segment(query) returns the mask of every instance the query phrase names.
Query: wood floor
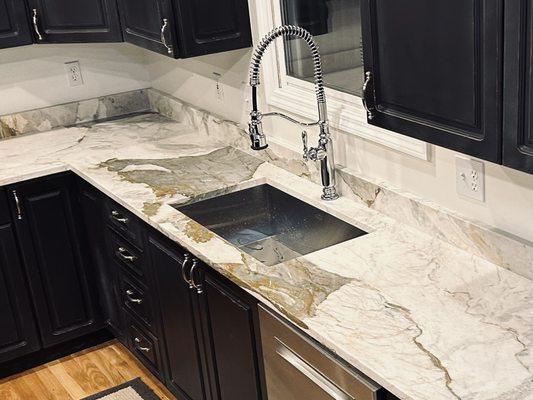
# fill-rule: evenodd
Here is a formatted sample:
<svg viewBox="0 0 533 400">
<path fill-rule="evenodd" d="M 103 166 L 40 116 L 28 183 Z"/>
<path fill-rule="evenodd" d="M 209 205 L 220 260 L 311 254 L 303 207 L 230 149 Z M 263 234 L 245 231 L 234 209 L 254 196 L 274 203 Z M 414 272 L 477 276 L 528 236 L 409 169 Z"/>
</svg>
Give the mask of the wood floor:
<svg viewBox="0 0 533 400">
<path fill-rule="evenodd" d="M 163 400 L 176 400 L 152 374 L 133 357 L 126 348 L 116 341 L 112 341 L 101 345 L 66 357 L 32 369 L 20 374 L 0 380 L 0 400 L 78 400 L 133 379 L 139 377 Z"/>
</svg>

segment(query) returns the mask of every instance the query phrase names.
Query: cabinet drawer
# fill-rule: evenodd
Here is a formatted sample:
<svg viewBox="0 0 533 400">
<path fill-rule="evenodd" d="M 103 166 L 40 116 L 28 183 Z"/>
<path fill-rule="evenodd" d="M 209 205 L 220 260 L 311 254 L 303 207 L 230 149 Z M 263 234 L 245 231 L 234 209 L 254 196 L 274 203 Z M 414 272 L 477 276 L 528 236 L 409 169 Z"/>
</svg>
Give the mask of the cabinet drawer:
<svg viewBox="0 0 533 400">
<path fill-rule="evenodd" d="M 121 275 L 121 295 L 122 303 L 127 310 L 141 321 L 151 330 L 153 326 L 153 316 L 149 291 L 145 289 L 139 284 L 135 282 L 124 272 Z"/>
<path fill-rule="evenodd" d="M 156 337 L 144 329 L 138 324 L 135 321 L 128 313 L 127 315 L 128 327 L 127 332 L 128 337 L 127 341 L 131 351 L 145 366 L 158 376 L 160 375 L 160 356 L 159 343 Z"/>
<path fill-rule="evenodd" d="M 110 199 L 106 199 L 105 204 L 105 215 L 110 225 L 112 226 L 134 244 L 140 248 L 143 249 L 142 236 L 142 227 L 138 218 L 126 209 Z"/>
<path fill-rule="evenodd" d="M 145 283 L 146 277 L 144 254 L 134 246 L 129 243 L 111 229 L 108 229 L 107 233 L 108 239 L 107 239 L 110 255 L 115 260 L 122 266 L 131 272 Z"/>
</svg>

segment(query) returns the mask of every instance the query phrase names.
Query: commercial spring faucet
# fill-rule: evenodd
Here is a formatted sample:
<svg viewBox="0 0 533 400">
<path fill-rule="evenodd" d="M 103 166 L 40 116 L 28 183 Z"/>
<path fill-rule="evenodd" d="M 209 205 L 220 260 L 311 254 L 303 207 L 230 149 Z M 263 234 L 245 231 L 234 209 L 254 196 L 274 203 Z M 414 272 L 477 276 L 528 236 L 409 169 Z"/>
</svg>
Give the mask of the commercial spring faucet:
<svg viewBox="0 0 533 400">
<path fill-rule="evenodd" d="M 262 125 L 262 118 L 270 116 L 278 116 L 304 127 L 318 126 L 320 131 L 318 147 L 307 148 L 307 131 L 302 131 L 303 151 L 303 160 L 319 161 L 321 165 L 321 175 L 323 187 L 322 200 L 334 200 L 339 197 L 335 184 L 335 167 L 333 149 L 333 144 L 330 134 L 325 91 L 324 87 L 321 57 L 316 43 L 312 35 L 306 30 L 300 27 L 289 25 L 276 28 L 264 37 L 258 45 L 252 57 L 250 68 L 250 85 L 252 89 L 252 110 L 250 114 L 249 132 L 251 141 L 251 149 L 256 150 L 266 149 L 268 146 Z M 259 76 L 262 58 L 269 45 L 277 38 L 282 36 L 290 36 L 303 39 L 310 48 L 313 60 L 315 89 L 318 108 L 318 121 L 313 123 L 306 123 L 298 121 L 284 114 L 275 112 L 263 114 L 258 110 L 257 99 L 257 88 L 260 83 Z"/>
</svg>

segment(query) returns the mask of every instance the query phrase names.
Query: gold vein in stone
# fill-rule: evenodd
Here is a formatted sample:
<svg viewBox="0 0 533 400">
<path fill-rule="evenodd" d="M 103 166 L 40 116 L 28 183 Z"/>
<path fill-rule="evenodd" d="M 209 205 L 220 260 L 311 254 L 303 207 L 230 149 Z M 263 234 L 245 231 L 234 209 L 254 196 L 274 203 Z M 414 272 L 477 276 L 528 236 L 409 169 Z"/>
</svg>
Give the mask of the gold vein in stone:
<svg viewBox="0 0 533 400">
<path fill-rule="evenodd" d="M 248 256 L 242 255 L 243 264 L 223 264 L 219 271 L 240 285 L 267 298 L 284 314 L 293 322 L 306 330 L 308 328 L 301 320 L 312 317 L 316 314 L 318 306 L 331 294 L 352 281 L 351 279 L 323 270 L 302 258 L 293 260 L 280 264 L 268 267 L 253 261 L 248 261 Z M 254 264 L 254 271 L 250 268 Z"/>
<path fill-rule="evenodd" d="M 423 330 L 413 318 L 411 314 L 410 310 L 405 307 L 395 304 L 389 302 L 385 302 L 385 307 L 399 311 L 414 327 L 418 333 L 412 339 L 414 344 L 424 353 L 428 356 L 434 366 L 443 372 L 445 379 L 445 385 L 450 393 L 457 399 L 461 400 L 461 397 L 455 392 L 451 386 L 452 382 L 451 376 L 447 368 L 445 367 L 440 359 L 423 345 L 418 339 L 423 335 Z"/>
<path fill-rule="evenodd" d="M 260 160 L 234 148 L 228 146 L 202 155 L 163 159 L 111 159 L 99 164 L 100 167 L 116 173 L 127 182 L 144 184 L 151 188 L 157 198 L 170 197 L 180 194 L 190 198 L 225 187 L 237 184 L 252 178 L 258 168 L 264 162 Z M 148 169 L 125 170 L 129 166 L 140 166 L 149 164 L 163 167 L 165 171 Z"/>
<path fill-rule="evenodd" d="M 192 220 L 186 224 L 185 229 L 185 234 L 194 241 L 198 243 L 206 243 L 210 241 L 214 236 L 214 234 L 204 227 L 196 222 Z"/>
</svg>

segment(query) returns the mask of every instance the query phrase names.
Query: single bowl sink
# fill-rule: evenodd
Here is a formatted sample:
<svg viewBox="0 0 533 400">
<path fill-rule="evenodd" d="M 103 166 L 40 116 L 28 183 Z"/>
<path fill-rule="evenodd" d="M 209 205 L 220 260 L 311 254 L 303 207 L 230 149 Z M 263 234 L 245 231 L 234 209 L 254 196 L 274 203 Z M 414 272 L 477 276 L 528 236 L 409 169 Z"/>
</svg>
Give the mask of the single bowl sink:
<svg viewBox="0 0 533 400">
<path fill-rule="evenodd" d="M 368 233 L 269 185 L 265 184 L 251 188 L 186 205 L 174 207 L 178 210 L 268 266 L 272 266 L 346 241 Z"/>
</svg>

